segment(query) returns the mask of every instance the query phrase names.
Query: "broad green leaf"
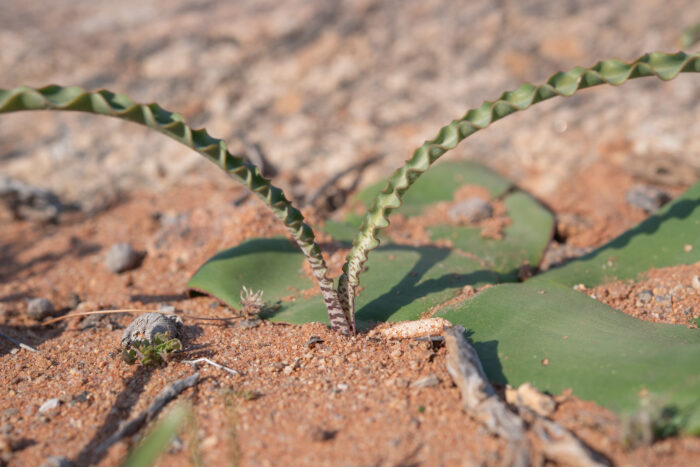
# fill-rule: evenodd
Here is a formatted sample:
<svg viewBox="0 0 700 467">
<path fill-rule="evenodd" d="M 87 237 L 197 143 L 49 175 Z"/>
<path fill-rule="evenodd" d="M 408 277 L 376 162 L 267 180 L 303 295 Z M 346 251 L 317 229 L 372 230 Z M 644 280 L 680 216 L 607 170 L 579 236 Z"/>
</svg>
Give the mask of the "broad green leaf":
<svg viewBox="0 0 700 467">
<path fill-rule="evenodd" d="M 668 406 L 674 406 L 688 418 L 685 430 L 700 434 L 700 331 L 681 326 L 649 323 L 630 317 L 564 285 L 553 283 L 542 278 L 536 278 L 522 284 L 504 284 L 485 290 L 470 300 L 446 310 L 438 315 L 466 328 L 490 379 L 501 384 L 518 385 L 528 381 L 541 390 L 556 393 L 570 388 L 577 397 L 596 402 L 617 411 L 628 412 L 638 407 L 640 393 L 647 391 Z"/>
<path fill-rule="evenodd" d="M 462 251 L 467 252 L 483 260 L 488 268 L 500 273 L 506 274 L 509 281 L 516 281 L 519 268 L 526 263 L 534 267 L 538 265 L 550 240 L 554 225 L 554 220 L 551 213 L 530 196 L 519 190 L 506 196 L 504 200 L 511 223 L 504 230 L 502 239 L 483 238 L 479 229 L 472 227 L 462 227 L 445 224 L 427 228 L 432 240 L 445 239 L 452 241 L 454 247 Z"/>
<path fill-rule="evenodd" d="M 445 248 L 431 247 L 414 247 L 390 244 L 379 248 L 367 267 L 364 285 L 357 298 L 358 310 L 357 317 L 358 327 L 365 328 L 375 322 L 418 319 L 432 307 L 450 299 L 466 285 L 477 287 L 501 281 L 503 276 L 482 267 L 478 262 Z M 285 239 L 255 239 L 218 254 L 198 270 L 188 284 L 189 289 L 209 294 L 235 308 L 240 308 L 240 293 L 242 286 L 264 291 L 264 301 L 273 308 L 262 316 L 272 320 L 297 323 L 313 321 L 328 322 L 320 294 L 306 299 L 302 290 L 311 288 L 311 294 L 315 293 L 312 282 L 301 270 L 304 257 Z"/>
<path fill-rule="evenodd" d="M 561 267 L 547 272 L 540 277 L 567 285 L 583 284 L 590 287 L 614 280 L 636 279 L 642 273 L 651 268 L 658 268 L 682 264 L 690 264 L 700 261 L 700 181 L 679 197 L 635 227 L 598 249 Z"/>
</svg>

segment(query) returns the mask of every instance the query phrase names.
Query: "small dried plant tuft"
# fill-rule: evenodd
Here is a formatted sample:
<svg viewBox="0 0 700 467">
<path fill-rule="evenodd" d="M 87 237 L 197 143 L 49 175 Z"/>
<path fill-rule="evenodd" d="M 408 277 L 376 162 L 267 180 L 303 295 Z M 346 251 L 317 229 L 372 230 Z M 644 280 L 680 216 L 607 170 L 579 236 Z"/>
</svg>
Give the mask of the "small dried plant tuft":
<svg viewBox="0 0 700 467">
<path fill-rule="evenodd" d="M 249 289 L 243 286 L 240 296 L 242 308 L 242 314 L 249 316 L 254 316 L 260 313 L 264 307 L 264 302 L 262 298 L 264 292 L 261 290 L 253 293 L 252 289 Z"/>
</svg>

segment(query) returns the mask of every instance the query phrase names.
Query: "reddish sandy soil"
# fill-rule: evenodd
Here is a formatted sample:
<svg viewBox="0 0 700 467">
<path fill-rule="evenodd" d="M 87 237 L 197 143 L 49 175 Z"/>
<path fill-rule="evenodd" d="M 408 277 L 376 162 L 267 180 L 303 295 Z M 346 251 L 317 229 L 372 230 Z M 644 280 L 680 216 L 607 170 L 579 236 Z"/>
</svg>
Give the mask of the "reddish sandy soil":
<svg viewBox="0 0 700 467">
<path fill-rule="evenodd" d="M 255 328 L 244 328 L 237 322 L 184 320 L 184 352 L 174 356 L 166 366 L 151 368 L 127 365 L 119 357 L 120 330 L 133 318 L 126 315 L 108 315 L 87 327 L 77 318 L 44 327 L 26 316 L 26 298 L 46 297 L 64 311 L 121 308 L 156 308 L 162 303 L 174 305 L 180 315 L 229 318 L 233 313 L 209 298 L 188 299 L 182 294 L 188 277 L 210 254 L 250 237 L 282 233 L 272 217 L 253 199 L 236 208 L 230 202 L 242 193 L 237 189 L 222 190 L 206 183 L 195 187 L 173 188 L 162 194 L 136 193 L 94 218 L 73 217 L 54 227 L 5 219 L 0 234 L 3 256 L 0 278 L 0 331 L 39 349 L 40 354 L 30 353 L 0 339 L 0 381 L 4 391 L 0 403 L 0 455 L 11 466 L 38 465 L 51 455 L 63 455 L 79 464 L 119 465 L 137 437 L 120 441 L 104 455 L 95 454 L 95 447 L 117 429 L 118 425 L 146 408 L 165 385 L 194 371 L 180 360 L 204 356 L 241 372 L 236 377 L 210 367 L 199 367 L 204 379 L 179 397 L 193 405 L 197 424 L 181 433 L 182 444 L 161 456 L 160 465 L 229 465 L 494 465 L 503 457 L 505 442 L 488 434 L 462 412 L 458 393 L 445 369 L 445 350 L 414 340 L 390 341 L 364 334 L 353 338 L 338 337 L 321 324 L 294 326 L 264 322 Z M 612 412 L 569 395 L 561 395 L 553 418 L 603 455 L 620 465 L 690 465 L 700 460 L 700 438 L 680 437 L 630 449 L 622 445 L 623 422 Z M 600 163 L 561 192 L 548 203 L 556 212 L 582 215 L 591 221 L 587 228 L 568 236 L 574 246 L 595 246 L 637 223 L 645 214 L 625 205 L 624 193 L 634 181 L 632 177 L 621 177 L 614 166 Z M 641 282 L 612 284 L 585 291 L 626 312 L 644 319 L 688 324 L 700 309 L 697 292 L 700 264 L 650 272 Z M 139 269 L 119 275 L 108 272 L 101 261 L 109 245 L 126 240 L 147 253 Z M 163 227 L 153 214 L 189 214 L 187 222 Z M 44 401 L 56 397 L 62 401 L 58 408 L 43 415 L 37 411 Z M 644 289 L 669 300 L 639 304 L 639 294 Z M 440 383 L 423 389 L 411 383 L 434 374 Z M 311 347 L 305 345 L 312 335 L 324 341 Z M 672 312 L 659 312 L 654 306 L 669 306 Z M 84 303 L 77 306 L 73 293 Z"/>
</svg>

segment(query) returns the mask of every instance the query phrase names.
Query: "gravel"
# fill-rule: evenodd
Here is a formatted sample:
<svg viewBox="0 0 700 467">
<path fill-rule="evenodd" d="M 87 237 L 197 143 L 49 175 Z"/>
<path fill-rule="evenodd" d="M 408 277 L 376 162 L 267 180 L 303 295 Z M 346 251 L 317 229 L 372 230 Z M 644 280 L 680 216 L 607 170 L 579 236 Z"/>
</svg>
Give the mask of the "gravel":
<svg viewBox="0 0 700 467">
<path fill-rule="evenodd" d="M 139 266 L 142 257 L 129 243 L 120 243 L 112 246 L 105 255 L 104 263 L 106 268 L 113 273 L 119 273 L 134 269 Z"/>
<path fill-rule="evenodd" d="M 457 203 L 451 207 L 448 214 L 450 218 L 453 222 L 468 223 L 476 223 L 489 218 L 493 216 L 493 208 L 490 203 L 478 197 L 472 197 Z"/>
<path fill-rule="evenodd" d="M 51 301 L 47 299 L 43 298 L 34 298 L 28 302 L 27 313 L 30 318 L 35 320 L 40 321 L 47 317 L 52 316 L 56 313 L 56 311 Z"/>
</svg>

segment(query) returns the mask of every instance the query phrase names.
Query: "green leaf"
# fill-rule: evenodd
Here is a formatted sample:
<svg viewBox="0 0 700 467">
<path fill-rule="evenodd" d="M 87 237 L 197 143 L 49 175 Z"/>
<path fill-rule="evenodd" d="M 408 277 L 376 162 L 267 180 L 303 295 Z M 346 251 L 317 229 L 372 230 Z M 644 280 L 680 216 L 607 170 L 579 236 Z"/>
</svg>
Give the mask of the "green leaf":
<svg viewBox="0 0 700 467">
<path fill-rule="evenodd" d="M 700 54 L 687 54 L 680 52 L 675 54 L 653 53 L 647 54 L 630 63 L 624 63 L 618 60 L 601 61 L 589 68 L 576 67 L 568 72 L 555 73 L 541 86 L 524 85 L 513 92 L 504 92 L 496 101 L 486 101 L 478 108 L 470 110 L 460 119 L 454 120 L 440 130 L 435 138 L 427 141 L 413 152 L 412 157 L 389 178 L 384 189 L 378 193 L 369 210 L 364 216 L 360 231 L 353 240 L 353 246 L 347 257 L 339 292 L 341 299 L 349 303 L 351 309 L 355 289 L 359 284 L 359 276 L 371 250 L 377 248 L 379 232 L 389 226 L 389 215 L 401 205 L 402 199 L 409 189 L 430 167 L 441 156 L 458 145 L 460 141 L 503 117 L 555 96 L 569 96 L 582 89 L 606 83 L 618 86 L 630 79 L 648 76 L 655 76 L 663 80 L 675 78 L 680 72 L 700 72 Z"/>
<path fill-rule="evenodd" d="M 376 322 L 417 319 L 432 307 L 450 299 L 466 285 L 477 287 L 502 280 L 501 275 L 485 268 L 478 262 L 445 248 L 431 247 L 414 247 L 390 244 L 379 248 L 367 267 L 365 286 L 358 295 L 358 327 L 365 328 Z M 272 310 L 260 315 L 272 320 L 296 323 L 315 321 L 327 322 L 327 317 L 320 295 L 305 298 L 301 291 L 313 287 L 313 282 L 301 272 L 303 257 L 284 239 L 254 239 L 218 254 L 199 269 L 187 285 L 189 289 L 211 295 L 235 308 L 240 308 L 239 294 L 242 286 L 264 291 L 264 298 Z"/>
<path fill-rule="evenodd" d="M 105 90 L 90 92 L 76 86 L 66 87 L 52 85 L 37 89 L 24 87 L 8 90 L 0 89 L 0 113 L 30 110 L 50 110 L 77 111 L 110 116 L 142 125 L 157 131 L 187 146 L 217 165 L 231 177 L 244 185 L 274 212 L 304 254 L 320 287 L 328 298 L 328 313 L 334 315 L 334 329 L 348 335 L 353 327 L 343 312 L 337 294 L 332 288 L 332 282 L 326 276 L 326 265 L 311 228 L 303 222 L 303 215 L 286 198 L 282 191 L 262 176 L 260 170 L 241 156 L 232 154 L 224 141 L 210 136 L 205 129 L 193 129 L 188 126 L 181 115 L 163 109 L 154 103 L 148 105 L 135 103 L 124 95 Z"/>
<path fill-rule="evenodd" d="M 455 191 L 460 187 L 466 185 L 477 185 L 485 188 L 494 199 L 503 195 L 512 187 L 512 183 L 487 167 L 470 161 L 456 162 L 450 162 L 446 161 L 433 167 L 420 178 L 406 194 L 403 199 L 401 207 L 394 211 L 408 217 L 420 215 L 429 206 L 437 202 L 452 200 Z M 381 181 L 362 190 L 353 198 L 368 209 L 379 192 L 386 186 L 386 181 Z M 357 217 L 351 217 L 353 221 Z"/>
<path fill-rule="evenodd" d="M 490 378 L 496 382 L 516 385 L 529 381 L 540 389 L 556 393 L 570 387 L 578 397 L 595 401 L 614 410 L 630 412 L 637 408 L 639 391 L 645 390 L 682 415 L 686 431 L 700 434 L 700 331 L 676 325 L 655 324 L 638 320 L 573 290 L 572 285 L 582 283 L 591 287 L 610 280 L 636 279 L 650 268 L 694 263 L 700 260 L 700 182 L 680 197 L 629 231 L 586 256 L 557 269 L 546 272 L 523 284 L 501 285 L 484 291 L 469 301 L 442 312 L 443 317 L 470 330 L 478 353 Z M 546 358 L 549 365 L 541 364 Z"/>
<path fill-rule="evenodd" d="M 635 279 L 642 273 L 651 268 L 658 268 L 682 264 L 690 264 L 700 261 L 700 181 L 673 201 L 638 225 L 600 248 L 559 268 L 547 272 L 540 277 L 567 285 L 575 285 L 581 283 L 589 287 L 616 280 Z"/>
<path fill-rule="evenodd" d="M 234 308 L 241 308 L 240 295 L 243 285 L 255 291 L 264 290 L 264 300 L 273 303 L 302 290 L 314 287 L 313 281 L 304 274 L 302 268 L 304 258 L 300 251 L 285 238 L 250 239 L 236 247 L 218 253 L 199 268 L 186 285 L 193 292 L 207 293 Z"/>
<path fill-rule="evenodd" d="M 507 195 L 504 200 L 511 223 L 504 230 L 502 239 L 482 238 L 479 228 L 453 226 L 448 224 L 444 224 L 428 228 L 431 240 L 447 239 L 451 241 L 455 248 L 473 255 L 483 260 L 488 268 L 506 275 L 508 281 L 516 281 L 519 268 L 526 263 L 534 267 L 538 265 L 550 240 L 554 225 L 554 219 L 551 213 L 530 196 L 520 191 Z"/>
<path fill-rule="evenodd" d="M 504 284 L 483 291 L 471 300 L 438 314 L 453 323 L 465 326 L 490 379 L 501 384 L 518 385 L 529 381 L 541 390 L 557 393 L 570 388 L 577 397 L 596 402 L 617 411 L 630 412 L 637 408 L 641 390 L 660 397 L 667 406 L 676 406 L 687 418 L 686 431 L 700 433 L 700 331 L 679 326 L 649 323 L 626 315 L 564 285 L 554 283 L 538 277 L 522 284 Z"/>
</svg>

